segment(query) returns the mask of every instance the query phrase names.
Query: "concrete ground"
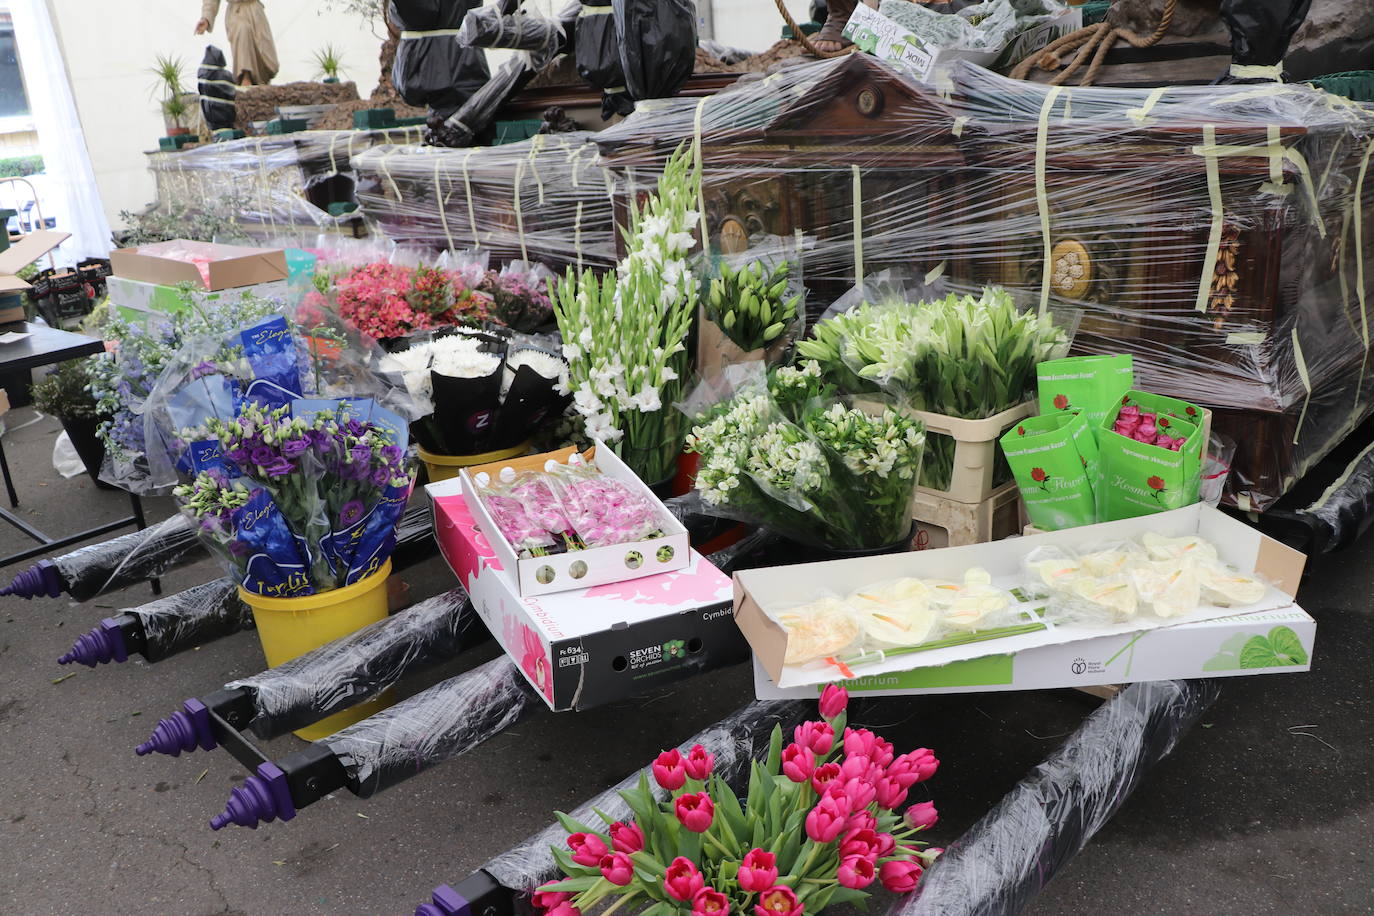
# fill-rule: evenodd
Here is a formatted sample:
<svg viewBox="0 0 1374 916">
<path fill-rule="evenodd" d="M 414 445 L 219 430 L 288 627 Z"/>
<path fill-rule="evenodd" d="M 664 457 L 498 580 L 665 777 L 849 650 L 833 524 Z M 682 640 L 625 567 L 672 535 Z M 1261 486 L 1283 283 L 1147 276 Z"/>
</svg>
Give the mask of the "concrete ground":
<svg viewBox="0 0 1374 916">
<path fill-rule="evenodd" d="M 0 914 L 409 914 L 437 883 L 453 882 L 549 822 L 553 809 L 569 809 L 751 698 L 745 666 L 700 676 L 653 694 L 577 715 L 537 711 L 472 751 L 366 801 L 343 792 L 303 810 L 293 822 L 211 833 L 206 824 L 246 772 L 223 751 L 138 759 L 132 750 L 179 702 L 264 667 L 254 634 L 238 634 L 151 666 L 138 660 L 91 670 L 54 665 L 76 636 L 113 611 L 151 598 L 144 586 L 79 605 L 67 599 L 0 602 Z M 1037 916 L 1158 914 L 1359 913 L 1374 911 L 1374 805 L 1370 658 L 1374 657 L 1370 600 L 1374 577 L 1367 540 L 1344 554 L 1316 559 L 1301 598 L 1320 626 L 1312 674 L 1226 679 L 1220 700 L 1105 828 L 1025 911 Z M 867 717 L 902 749 L 929 745 L 942 759 L 941 771 L 927 786 L 943 816 L 932 837 L 940 845 L 954 840 L 1080 723 L 1096 701 L 1068 690 L 882 701 Z M 84 477 L 64 481 L 51 469 L 50 450 L 58 425 L 50 418 L 18 430 L 34 414 L 24 408 L 10 413 L 5 445 L 31 521 L 54 532 L 74 530 L 126 511 L 121 494 L 96 491 Z M 437 559 L 404 574 L 417 599 L 451 586 L 451 575 Z M 208 560 L 166 576 L 169 592 L 205 581 L 219 573 Z M 405 685 L 409 692 L 492 657 L 489 647 Z M 18 533 L 0 525 L 0 555 L 24 545 Z M 290 736 L 270 743 L 270 754 L 282 757 L 302 744 Z M 149 508 L 159 518 L 171 510 L 161 501 Z"/>
</svg>

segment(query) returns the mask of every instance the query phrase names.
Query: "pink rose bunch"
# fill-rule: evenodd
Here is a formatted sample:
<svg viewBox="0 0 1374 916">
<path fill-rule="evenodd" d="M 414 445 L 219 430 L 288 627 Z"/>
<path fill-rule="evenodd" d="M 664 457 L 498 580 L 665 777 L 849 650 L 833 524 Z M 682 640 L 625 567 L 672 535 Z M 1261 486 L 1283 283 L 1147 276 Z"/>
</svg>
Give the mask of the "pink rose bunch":
<svg viewBox="0 0 1374 916">
<path fill-rule="evenodd" d="M 858 891 L 860 899 L 875 882 L 896 893 L 910 892 L 938 853 L 915 838 L 939 821 L 933 802 L 921 802 L 898 814 L 911 787 L 934 776 L 939 762 L 927 748 L 897 755 L 891 743 L 865 728 L 846 728 L 848 697 L 843 688 L 831 686 L 820 696 L 821 719 L 796 726 L 792 742 L 783 748 L 780 728 L 773 735 L 772 769 L 753 762 L 748 795 L 740 799 L 716 770 L 714 756 L 702 745 L 662 752 L 632 792 L 622 793 L 638 822 L 610 821 L 604 831 L 595 831 L 566 816 L 559 816 L 572 832 L 560 860 L 569 880 L 540 887 L 534 898 L 536 910 L 554 916 L 574 916 L 615 896 L 612 908 L 633 898 L 662 901 L 678 913 L 696 916 L 802 916 L 821 912 L 838 893 Z"/>
<path fill-rule="evenodd" d="M 492 302 L 489 295 L 469 288 L 458 271 L 445 271 L 425 267 L 409 268 L 385 262 L 375 262 L 339 274 L 333 281 L 335 299 L 340 317 L 361 332 L 377 339 L 403 337 L 417 331 L 492 320 Z"/>
<path fill-rule="evenodd" d="M 1141 443 L 1154 445 L 1175 451 L 1179 450 L 1185 441 L 1185 437 L 1172 437 L 1160 428 L 1169 426 L 1167 417 L 1159 418 L 1156 413 L 1142 412 L 1137 405 L 1126 405 L 1121 408 L 1114 425 L 1114 432 Z"/>
</svg>

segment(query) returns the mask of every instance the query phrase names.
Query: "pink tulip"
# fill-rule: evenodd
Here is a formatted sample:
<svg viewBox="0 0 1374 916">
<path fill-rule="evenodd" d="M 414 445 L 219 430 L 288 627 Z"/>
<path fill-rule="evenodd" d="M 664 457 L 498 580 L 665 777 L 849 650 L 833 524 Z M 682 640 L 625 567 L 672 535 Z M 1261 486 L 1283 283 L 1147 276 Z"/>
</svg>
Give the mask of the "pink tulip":
<svg viewBox="0 0 1374 916">
<path fill-rule="evenodd" d="M 805 830 L 808 837 L 818 843 L 828 843 L 834 841 L 843 831 L 846 826 L 850 812 L 847 806 L 839 802 L 832 795 L 825 795 L 805 818 Z"/>
<path fill-rule="evenodd" d="M 628 824 L 618 821 L 610 825 L 608 830 L 614 850 L 628 855 L 643 850 L 645 845 L 645 837 L 641 828 L 636 824 L 632 822 Z"/>
<path fill-rule="evenodd" d="M 808 748 L 796 743 L 791 743 L 781 754 L 781 767 L 783 774 L 791 781 L 795 783 L 804 783 L 810 780 L 816 771 L 815 764 L 815 757 L 812 751 Z"/>
<path fill-rule="evenodd" d="M 865 810 L 852 813 L 847 826 L 851 830 L 867 829 L 876 831 L 877 827 L 877 819 L 871 812 Z"/>
<path fill-rule="evenodd" d="M 894 860 L 884 863 L 879 870 L 879 877 L 881 882 L 886 889 L 895 893 L 907 893 L 914 890 L 922 874 L 922 867 L 915 862 L 907 860 Z"/>
<path fill-rule="evenodd" d="M 571 858 L 576 864 L 588 867 L 597 867 L 602 859 L 609 851 L 606 845 L 597 835 L 589 833 L 573 833 L 567 839 L 567 844 L 572 852 Z"/>
<path fill-rule="evenodd" d="M 1139 407 L 1135 405 L 1127 405 L 1122 407 L 1118 413 L 1118 418 L 1138 419 L 1141 415 Z"/>
<path fill-rule="evenodd" d="M 880 767 L 888 767 L 894 758 L 894 748 L 891 742 L 879 737 L 875 737 L 873 752 L 869 756 L 873 760 L 874 764 Z"/>
<path fill-rule="evenodd" d="M 828 754 L 834 743 L 834 732 L 832 727 L 828 722 L 808 721 L 797 726 L 794 730 L 794 738 L 797 743 L 807 747 L 817 754 L 822 755 Z"/>
<path fill-rule="evenodd" d="M 710 827 L 713 820 L 714 805 L 709 795 L 705 792 L 681 795 L 676 799 L 674 809 L 678 820 L 687 830 L 697 833 L 703 833 Z"/>
<path fill-rule="evenodd" d="M 898 781 L 905 788 L 909 788 L 912 784 L 929 779 L 938 769 L 938 761 L 929 749 L 919 748 L 897 757 L 888 768 L 888 778 Z"/>
<path fill-rule="evenodd" d="M 904 820 L 909 827 L 919 830 L 927 829 L 934 826 L 938 821 L 938 815 L 935 805 L 931 802 L 922 802 L 909 806 L 904 815 Z"/>
<path fill-rule="evenodd" d="M 562 902 L 546 912 L 545 916 L 581 916 L 581 911 L 569 902 Z"/>
<path fill-rule="evenodd" d="M 865 810 L 876 798 L 876 788 L 865 779 L 855 778 L 847 781 L 844 786 L 844 792 L 850 802 L 850 811 L 858 811 Z"/>
<path fill-rule="evenodd" d="M 621 887 L 628 885 L 633 878 L 633 864 L 629 856 L 624 853 L 616 852 L 604 855 L 599 864 L 603 877 L 612 884 Z"/>
<path fill-rule="evenodd" d="M 874 785 L 876 794 L 875 799 L 880 807 L 886 810 L 894 810 L 906 800 L 908 792 L 897 780 L 885 777 L 878 780 Z"/>
<path fill-rule="evenodd" d="M 874 755 L 877 736 L 867 729 L 860 729 L 846 728 L 843 738 L 844 750 L 846 755 L 853 756 L 861 755 L 871 759 Z"/>
<path fill-rule="evenodd" d="M 869 858 L 876 858 L 879 843 L 875 831 L 868 828 L 852 829 L 845 833 L 839 843 L 839 855 L 841 859 L 851 856 L 861 856 Z"/>
<path fill-rule="evenodd" d="M 895 838 L 890 834 L 884 833 L 880 833 L 876 835 L 876 858 L 880 859 L 891 855 L 895 851 L 896 845 Z"/>
<path fill-rule="evenodd" d="M 704 887 L 704 880 L 692 860 L 679 856 L 672 861 L 666 871 L 663 881 L 666 893 L 672 898 L 681 902 L 690 901 L 698 891 Z"/>
<path fill-rule="evenodd" d="M 796 895 L 789 887 L 779 885 L 765 890 L 760 896 L 759 902 L 755 907 L 755 916 L 802 916 L 804 909 L 804 905 L 798 902 Z"/>
<path fill-rule="evenodd" d="M 846 757 L 841 764 L 841 778 L 846 781 L 857 778 L 868 778 L 873 764 L 869 757 L 861 754 Z"/>
<path fill-rule="evenodd" d="M 777 880 L 776 855 L 756 847 L 746 854 L 740 864 L 737 879 L 741 889 L 747 892 L 761 892 L 767 890 Z"/>
<path fill-rule="evenodd" d="M 820 795 L 824 794 L 828 787 L 840 779 L 841 769 L 838 763 L 830 762 L 815 769 L 811 779 L 813 789 Z"/>
<path fill-rule="evenodd" d="M 826 686 L 820 695 L 819 706 L 820 715 L 827 720 L 834 720 L 846 710 L 849 699 L 847 690 L 843 687 L 832 684 Z"/>
<path fill-rule="evenodd" d="M 875 869 L 873 861 L 863 856 L 853 855 L 841 859 L 836 876 L 838 883 L 846 888 L 861 889 L 872 883 L 875 877 Z"/>
<path fill-rule="evenodd" d="M 652 766 L 652 773 L 657 783 L 663 788 L 671 792 L 681 788 L 685 783 L 687 776 L 684 760 L 679 750 L 675 748 L 659 754 Z"/>
<path fill-rule="evenodd" d="M 696 744 L 690 750 L 685 760 L 684 765 L 688 776 L 694 779 L 704 781 L 711 775 L 714 763 L 714 755 L 710 754 L 702 745 Z"/>
<path fill-rule="evenodd" d="M 536 891 L 532 896 L 532 904 L 536 911 L 543 912 L 552 910 L 560 904 L 571 900 L 574 895 L 570 893 L 554 891 Z"/>
<path fill-rule="evenodd" d="M 723 894 L 710 887 L 703 887 L 694 894 L 692 900 L 692 916 L 728 916 L 730 909 L 729 899 Z"/>
</svg>

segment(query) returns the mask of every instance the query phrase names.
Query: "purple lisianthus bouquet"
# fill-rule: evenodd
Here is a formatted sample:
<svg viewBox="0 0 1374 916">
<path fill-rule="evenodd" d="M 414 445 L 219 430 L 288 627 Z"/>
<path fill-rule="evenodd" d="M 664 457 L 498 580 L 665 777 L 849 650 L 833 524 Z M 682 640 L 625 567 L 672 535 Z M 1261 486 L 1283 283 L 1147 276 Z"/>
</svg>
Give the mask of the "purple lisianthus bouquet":
<svg viewBox="0 0 1374 916">
<path fill-rule="evenodd" d="M 380 569 L 394 548 L 396 526 L 413 484 L 412 463 L 408 458 L 404 422 L 371 404 L 370 420 L 355 414 L 365 403 L 300 399 L 271 410 L 249 402 L 232 419 L 210 418 L 202 429 L 184 431 L 190 462 L 197 473 L 193 481 L 173 491 L 185 512 L 199 523 L 202 536 L 229 565 L 236 580 L 248 591 L 280 597 L 297 596 L 349 585 Z"/>
<path fill-rule="evenodd" d="M 493 314 L 501 322 L 514 330 L 529 333 L 553 323 L 553 310 L 547 284 L 555 275 L 544 265 L 518 261 L 513 261 L 499 271 L 489 269 L 479 288 L 493 299 Z"/>
</svg>

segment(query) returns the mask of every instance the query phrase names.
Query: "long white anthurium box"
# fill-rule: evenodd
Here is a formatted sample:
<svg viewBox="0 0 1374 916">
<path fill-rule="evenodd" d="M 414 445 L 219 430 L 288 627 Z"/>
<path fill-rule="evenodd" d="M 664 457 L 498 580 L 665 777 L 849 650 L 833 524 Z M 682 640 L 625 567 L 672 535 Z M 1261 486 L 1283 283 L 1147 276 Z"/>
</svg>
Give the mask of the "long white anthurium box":
<svg viewBox="0 0 1374 916">
<path fill-rule="evenodd" d="M 519 594 L 529 596 L 586 588 L 681 569 L 688 564 L 689 542 L 687 530 L 612 449 L 595 439 L 595 445 L 582 453 L 572 448 L 461 469 L 462 491 L 472 512 L 506 570 L 513 572 Z M 658 511 L 661 531 L 658 537 L 537 557 L 522 557 L 501 533 L 478 494 L 476 481 L 481 474 L 497 481 L 504 470 L 542 471 L 552 464 L 568 465 L 575 455 L 648 500 Z"/>
<path fill-rule="evenodd" d="M 683 549 L 683 568 L 648 576 L 541 595 L 521 595 L 513 571 L 487 536 L 464 496 L 460 480 L 455 478 L 427 486 L 433 509 L 435 534 L 444 557 L 470 596 L 481 619 L 553 711 L 583 709 L 632 696 L 703 671 L 747 660 L 748 648 L 733 621 L 731 581 L 695 550 Z"/>
<path fill-rule="evenodd" d="M 1130 639 L 1140 633 L 1265 612 L 1290 611 L 1306 559 L 1301 553 L 1208 506 L 1196 505 L 1155 515 L 970 546 L 743 571 L 735 574 L 735 619 L 769 678 L 781 689 L 883 676 L 997 656 L 1012 656 L 1031 650 L 1078 645 L 1091 641 Z M 1261 600 L 1248 605 L 1225 607 L 1203 603 L 1190 612 L 1165 619 L 1143 614 L 1109 626 L 1050 622 L 1044 616 L 1045 599 L 1035 597 L 1036 585 L 1028 581 L 1021 565 L 1032 549 L 1053 545 L 1085 554 L 1120 541 L 1137 541 L 1148 532 L 1172 538 L 1194 535 L 1213 543 L 1221 561 L 1269 582 Z M 843 596 L 878 583 L 907 577 L 960 581 L 971 567 L 987 570 L 994 586 L 1014 593 L 1016 625 L 924 646 L 868 650 L 801 663 L 785 664 L 790 634 L 776 616 L 829 595 Z"/>
<path fill-rule="evenodd" d="M 928 667 L 866 675 L 841 681 L 851 693 L 878 696 L 889 696 L 1085 687 L 1146 681 L 1305 672 L 1311 670 L 1317 623 L 1297 604 L 1285 608 L 1035 648 Z M 760 700 L 816 697 L 819 684 L 779 689 L 756 658 L 754 665 L 756 695 Z"/>
</svg>

